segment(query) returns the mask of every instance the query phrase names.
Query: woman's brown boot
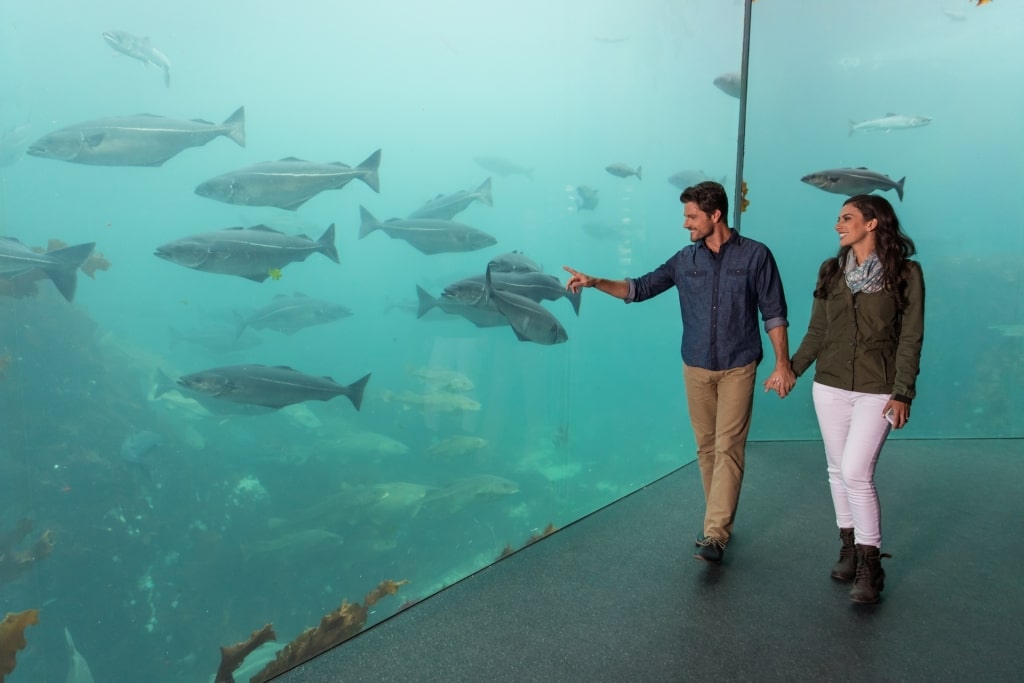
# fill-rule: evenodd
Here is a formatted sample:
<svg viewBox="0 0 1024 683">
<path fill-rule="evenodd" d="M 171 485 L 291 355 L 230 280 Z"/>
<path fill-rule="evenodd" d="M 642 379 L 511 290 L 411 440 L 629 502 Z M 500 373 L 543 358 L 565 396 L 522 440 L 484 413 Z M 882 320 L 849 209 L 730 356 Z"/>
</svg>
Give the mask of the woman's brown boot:
<svg viewBox="0 0 1024 683">
<path fill-rule="evenodd" d="M 850 598 L 853 602 L 867 604 L 877 603 L 880 598 L 880 594 L 884 587 L 885 572 L 880 563 L 881 557 L 892 557 L 887 554 L 881 554 L 878 547 L 856 544 L 857 563 L 856 574 L 850 594 Z"/>
</svg>

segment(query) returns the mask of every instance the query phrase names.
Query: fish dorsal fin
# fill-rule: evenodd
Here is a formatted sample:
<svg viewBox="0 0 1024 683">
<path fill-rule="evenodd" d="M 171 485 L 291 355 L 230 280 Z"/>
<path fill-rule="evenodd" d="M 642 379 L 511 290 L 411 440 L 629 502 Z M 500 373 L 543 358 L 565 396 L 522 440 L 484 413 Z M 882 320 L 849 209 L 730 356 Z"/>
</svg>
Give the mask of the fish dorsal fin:
<svg viewBox="0 0 1024 683">
<path fill-rule="evenodd" d="M 273 368 L 278 369 L 286 370 L 294 372 L 298 372 L 293 368 L 289 366 L 279 365 L 277 366 L 272 366 Z"/>
<path fill-rule="evenodd" d="M 292 156 L 284 158 L 283 158 L 278 161 L 291 162 L 306 162 L 306 160 L 302 159 Z"/>
<path fill-rule="evenodd" d="M 16 243 L 19 244 L 23 244 L 21 241 L 14 237 L 0 236 L 0 240 L 3 240 Z"/>
<path fill-rule="evenodd" d="M 249 230 L 264 232 L 269 232 L 279 234 L 284 234 L 280 231 L 276 230 L 264 224 L 260 224 L 255 226 L 250 226 Z"/>
<path fill-rule="evenodd" d="M 190 120 L 193 122 L 198 123 L 206 125 L 218 125 L 213 122 L 200 118 L 195 118 Z"/>
<path fill-rule="evenodd" d="M 350 168 L 352 167 L 344 163 L 335 161 L 337 162 L 331 162 L 329 165 L 338 167 L 343 168 Z"/>
</svg>

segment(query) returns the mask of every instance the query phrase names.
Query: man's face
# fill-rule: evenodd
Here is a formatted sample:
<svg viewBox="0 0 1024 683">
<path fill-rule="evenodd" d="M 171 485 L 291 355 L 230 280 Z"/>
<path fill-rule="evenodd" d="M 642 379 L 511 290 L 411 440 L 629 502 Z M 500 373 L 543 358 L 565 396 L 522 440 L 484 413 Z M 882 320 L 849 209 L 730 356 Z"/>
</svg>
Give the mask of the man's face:
<svg viewBox="0 0 1024 683">
<path fill-rule="evenodd" d="M 690 232 L 690 236 L 691 242 L 696 242 L 706 238 L 712 234 L 716 220 L 720 217 L 720 213 L 717 209 L 710 215 L 702 211 L 695 202 L 687 202 L 684 206 L 684 228 Z"/>
</svg>

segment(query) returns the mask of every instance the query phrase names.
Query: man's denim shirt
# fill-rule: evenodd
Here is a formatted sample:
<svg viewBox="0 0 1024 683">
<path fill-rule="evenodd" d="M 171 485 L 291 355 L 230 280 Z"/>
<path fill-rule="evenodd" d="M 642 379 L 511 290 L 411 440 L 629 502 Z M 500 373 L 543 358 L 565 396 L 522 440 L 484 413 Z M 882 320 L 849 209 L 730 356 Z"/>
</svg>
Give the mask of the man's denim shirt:
<svg viewBox="0 0 1024 683">
<path fill-rule="evenodd" d="M 683 248 L 656 270 L 635 279 L 627 279 L 630 288 L 625 303 L 644 301 L 660 294 L 675 285 L 678 291 L 683 325 L 682 358 L 686 365 L 715 371 L 738 368 L 764 358 L 756 311 L 761 313 L 766 331 L 781 326 L 788 326 L 786 301 L 780 276 L 773 255 L 765 245 L 740 235 L 733 230 L 717 255 L 706 247 L 703 240 Z"/>
</svg>

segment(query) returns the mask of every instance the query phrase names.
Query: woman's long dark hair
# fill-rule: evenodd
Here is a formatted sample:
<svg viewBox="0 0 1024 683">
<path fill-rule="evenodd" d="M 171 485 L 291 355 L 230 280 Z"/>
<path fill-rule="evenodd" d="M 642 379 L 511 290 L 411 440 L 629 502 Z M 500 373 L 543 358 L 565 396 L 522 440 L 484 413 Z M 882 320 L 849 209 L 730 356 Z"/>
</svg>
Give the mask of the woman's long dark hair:
<svg viewBox="0 0 1024 683">
<path fill-rule="evenodd" d="M 906 286 L 906 261 L 917 252 L 913 240 L 903 232 L 892 205 L 883 197 L 875 195 L 857 195 L 848 199 L 843 206 L 853 205 L 860 211 L 866 220 L 876 219 L 878 223 L 874 232 L 876 253 L 883 269 L 883 287 L 895 298 L 898 309 L 902 311 L 907 304 L 905 292 Z M 818 298 L 825 298 L 834 281 L 842 272 L 850 247 L 842 247 L 835 258 L 825 262 L 820 269 L 814 296 Z"/>
</svg>

